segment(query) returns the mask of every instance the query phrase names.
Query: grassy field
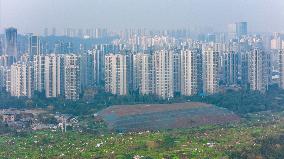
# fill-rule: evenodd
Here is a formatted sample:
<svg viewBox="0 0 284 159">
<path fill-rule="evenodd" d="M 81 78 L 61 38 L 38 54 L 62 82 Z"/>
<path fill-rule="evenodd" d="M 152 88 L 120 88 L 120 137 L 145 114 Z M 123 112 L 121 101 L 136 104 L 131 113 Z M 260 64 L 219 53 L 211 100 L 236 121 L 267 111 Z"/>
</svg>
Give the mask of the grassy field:
<svg viewBox="0 0 284 159">
<path fill-rule="evenodd" d="M 262 113 L 260 114 L 252 114 L 238 124 L 223 126 L 208 126 L 190 129 L 162 131 L 160 132 L 146 132 L 121 134 L 107 133 L 104 135 L 96 135 L 85 133 L 74 132 L 70 131 L 66 133 L 46 131 L 39 131 L 27 134 L 4 136 L 0 136 L 0 154 L 1 158 L 78 158 L 132 158 L 135 156 L 143 156 L 143 158 L 174 158 L 187 159 L 191 158 L 195 159 L 214 158 L 232 158 L 248 154 L 255 158 L 259 157 L 258 153 L 262 146 L 258 141 L 274 135 L 284 133 L 284 125 L 283 114 Z"/>
</svg>

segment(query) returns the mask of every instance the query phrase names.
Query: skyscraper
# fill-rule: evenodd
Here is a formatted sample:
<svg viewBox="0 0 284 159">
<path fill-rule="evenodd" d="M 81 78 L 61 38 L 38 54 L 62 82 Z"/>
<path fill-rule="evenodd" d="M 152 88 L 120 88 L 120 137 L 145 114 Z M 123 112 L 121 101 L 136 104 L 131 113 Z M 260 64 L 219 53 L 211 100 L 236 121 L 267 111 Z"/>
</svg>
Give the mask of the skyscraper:
<svg viewBox="0 0 284 159">
<path fill-rule="evenodd" d="M 248 31 L 247 24 L 247 22 L 236 22 L 238 23 L 229 24 L 228 27 L 228 35 L 229 39 L 240 38 L 242 36 L 243 36 L 247 35 Z"/>
<path fill-rule="evenodd" d="M 29 49 L 30 60 L 33 61 L 35 55 L 41 55 L 41 45 L 39 36 L 31 35 L 30 34 L 29 41 L 29 47 L 28 51 Z"/>
<path fill-rule="evenodd" d="M 52 34 L 50 35 L 55 36 L 57 35 L 56 28 L 52 28 Z"/>
<path fill-rule="evenodd" d="M 15 62 L 17 57 L 17 29 L 15 28 L 9 28 L 5 30 L 6 44 L 5 50 L 6 54 L 8 57 L 8 64 L 9 66 Z"/>
<path fill-rule="evenodd" d="M 247 22 L 237 22 L 236 25 L 237 36 L 239 37 L 247 35 L 248 31 L 248 29 Z"/>
<path fill-rule="evenodd" d="M 236 23 L 232 23 L 234 24 L 229 24 L 228 27 L 228 37 L 229 39 L 233 39 L 236 38 L 237 34 L 237 28 Z"/>
<path fill-rule="evenodd" d="M 48 28 L 45 28 L 44 31 L 44 35 L 45 37 L 49 36 Z"/>
</svg>

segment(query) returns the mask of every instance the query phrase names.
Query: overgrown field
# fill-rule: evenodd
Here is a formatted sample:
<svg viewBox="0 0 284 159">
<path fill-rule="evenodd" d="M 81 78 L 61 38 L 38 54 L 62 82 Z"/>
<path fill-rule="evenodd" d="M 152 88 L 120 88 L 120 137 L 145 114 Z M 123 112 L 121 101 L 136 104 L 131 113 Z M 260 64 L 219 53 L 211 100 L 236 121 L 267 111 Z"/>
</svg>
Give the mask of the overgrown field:
<svg viewBox="0 0 284 159">
<path fill-rule="evenodd" d="M 283 153 L 282 149 L 284 146 L 281 141 L 281 135 L 284 134 L 284 115 L 280 113 L 275 114 L 269 112 L 265 113 L 253 114 L 247 116 L 241 123 L 233 125 L 221 126 L 209 126 L 190 129 L 176 130 L 172 130 L 160 132 L 147 132 L 120 134 L 107 133 L 104 135 L 96 135 L 85 133 L 74 132 L 70 131 L 66 133 L 46 131 L 40 131 L 27 134 L 20 134 L 0 137 L 0 158 L 78 158 L 132 158 L 135 156 L 144 156 L 141 158 L 179 158 L 183 159 L 192 158 L 200 159 L 209 158 L 264 158 L 268 156 L 272 156 L 270 152 L 264 151 L 271 149 L 271 153 L 278 155 L 275 158 Z M 273 137 L 273 143 L 268 142 Z"/>
</svg>

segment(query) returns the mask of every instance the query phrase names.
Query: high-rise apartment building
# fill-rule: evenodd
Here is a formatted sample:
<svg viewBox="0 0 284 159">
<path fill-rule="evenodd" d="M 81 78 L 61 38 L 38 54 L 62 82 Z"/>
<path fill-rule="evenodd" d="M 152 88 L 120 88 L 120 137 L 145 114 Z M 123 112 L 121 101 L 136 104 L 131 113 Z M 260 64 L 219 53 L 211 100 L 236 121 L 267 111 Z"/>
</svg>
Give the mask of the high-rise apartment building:
<svg viewBox="0 0 284 159">
<path fill-rule="evenodd" d="M 173 52 L 173 82 L 174 80 L 173 85 L 173 89 L 174 93 L 180 93 L 181 91 L 181 55 L 180 50 L 176 50 L 174 51 Z"/>
<path fill-rule="evenodd" d="M 279 84 L 280 88 L 284 89 L 284 51 L 282 50 L 280 50 L 279 53 L 279 76 L 280 74 Z"/>
<path fill-rule="evenodd" d="M 81 80 L 82 90 L 87 89 L 95 88 L 96 86 L 96 54 L 95 54 L 92 52 L 86 52 L 88 53 L 83 53 L 81 57 L 81 76 Z"/>
<path fill-rule="evenodd" d="M 198 49 L 186 49 L 181 51 L 181 95 L 188 96 L 190 96 L 198 94 L 199 89 L 198 86 L 200 85 L 200 81 L 199 80 L 200 76 L 198 75 L 199 71 L 198 70 L 199 54 Z"/>
<path fill-rule="evenodd" d="M 95 84 L 97 87 L 101 87 L 104 86 L 105 77 L 104 79 L 105 70 L 104 72 L 105 66 L 105 52 L 103 50 L 97 49 L 93 49 L 88 52 L 94 55 L 94 71 L 95 75 L 94 73 Z"/>
<path fill-rule="evenodd" d="M 33 90 L 32 75 L 33 70 L 31 65 L 23 63 L 18 63 L 11 65 L 11 72 L 10 76 L 11 80 L 11 88 L 10 93 L 11 91 L 11 96 L 20 97 L 32 97 Z"/>
<path fill-rule="evenodd" d="M 47 98 L 51 98 L 52 97 L 54 98 L 60 96 L 64 90 L 60 89 L 62 88 L 61 84 L 62 84 L 61 80 L 64 75 L 63 73 L 61 64 L 63 59 L 58 56 L 54 54 L 50 54 L 45 56 L 45 60 L 44 65 L 45 63 L 44 74 L 44 79 L 45 85 L 44 83 L 45 89 L 45 94 Z"/>
<path fill-rule="evenodd" d="M 282 42 L 283 44 L 282 40 L 283 40 L 280 33 L 274 33 L 273 37 L 271 41 L 271 46 L 269 47 L 273 50 L 277 50 L 284 49 L 283 47 L 282 49 Z"/>
<path fill-rule="evenodd" d="M 131 91 L 135 90 L 133 88 L 134 84 L 133 79 L 133 53 L 130 51 L 125 51 L 121 53 L 126 56 L 126 75 L 127 87 L 127 91 L 131 93 L 134 93 Z"/>
<path fill-rule="evenodd" d="M 0 56 L 4 55 L 4 43 L 2 38 L 0 36 Z"/>
<path fill-rule="evenodd" d="M 6 69 L 5 78 L 5 88 L 6 86 L 5 90 L 6 88 L 6 92 L 11 92 L 11 69 Z"/>
<path fill-rule="evenodd" d="M 141 65 L 142 63 L 141 72 L 141 88 L 140 93 L 144 95 L 149 94 L 154 94 L 155 90 L 155 85 L 154 81 L 155 77 L 155 71 L 153 63 L 153 56 L 150 54 L 143 54 L 141 57 Z"/>
<path fill-rule="evenodd" d="M 154 87 L 153 80 L 155 73 L 153 70 L 153 63 L 152 56 L 151 54 L 143 53 L 138 53 L 134 55 L 133 56 L 133 86 L 134 90 L 139 91 L 139 93 L 143 95 L 154 94 Z"/>
<path fill-rule="evenodd" d="M 203 61 L 203 93 L 207 95 L 209 94 L 213 94 L 219 92 L 219 84 L 220 76 L 219 78 L 220 60 L 220 54 L 219 49 L 211 46 L 208 46 L 203 49 L 202 57 Z"/>
<path fill-rule="evenodd" d="M 105 91 L 113 94 L 120 95 L 126 95 L 128 94 L 128 90 L 127 71 L 127 55 L 119 54 L 109 54 L 105 56 Z"/>
<path fill-rule="evenodd" d="M 5 72 L 6 70 L 4 66 L 0 66 L 0 92 L 4 91 L 5 85 Z"/>
<path fill-rule="evenodd" d="M 239 54 L 237 52 L 233 51 L 225 51 L 223 54 L 223 59 L 222 57 L 223 63 L 223 80 L 224 84 L 229 86 L 230 85 L 234 85 L 238 83 L 239 64 Z"/>
<path fill-rule="evenodd" d="M 169 50 L 160 50 L 155 52 L 153 57 L 155 73 L 155 77 L 154 81 L 155 85 L 155 94 L 159 96 L 164 99 L 170 98 L 174 97 L 174 88 L 173 83 L 174 85 L 173 79 L 174 81 L 173 68 L 173 52 Z"/>
<path fill-rule="evenodd" d="M 135 91 L 139 91 L 140 93 L 142 86 L 142 74 L 143 60 L 142 62 L 144 54 L 145 53 L 138 53 L 133 55 L 133 90 Z"/>
<path fill-rule="evenodd" d="M 249 68 L 249 51 L 242 51 L 240 54 L 240 58 L 241 62 L 240 60 L 241 76 L 241 84 L 243 88 L 248 88 L 249 80 L 249 72 L 248 74 Z"/>
<path fill-rule="evenodd" d="M 69 100 L 78 100 L 81 92 L 81 83 L 80 72 L 80 68 L 81 64 L 80 63 L 81 61 L 80 56 L 73 54 L 69 54 L 64 56 L 64 80 L 65 98 Z"/>
<path fill-rule="evenodd" d="M 8 63 L 8 56 L 6 55 L 1 55 L 0 58 L 0 66 L 5 66 L 5 67 L 9 66 Z"/>
<path fill-rule="evenodd" d="M 44 92 L 45 86 L 45 56 L 43 55 L 36 55 L 33 57 L 34 71 L 34 87 L 35 91 L 40 92 Z"/>
<path fill-rule="evenodd" d="M 68 42 L 66 43 L 62 41 L 59 41 L 55 43 L 54 50 L 53 52 L 56 54 L 72 54 L 74 51 L 74 47 L 72 42 Z"/>
<path fill-rule="evenodd" d="M 196 93 L 201 94 L 203 93 L 203 60 L 202 49 L 200 48 L 193 48 L 195 49 L 191 51 L 194 51 L 196 53 L 197 63 L 197 90 L 198 92 Z"/>
<path fill-rule="evenodd" d="M 252 90 L 264 92 L 268 89 L 269 81 L 268 63 L 267 59 L 268 60 L 267 56 L 268 56 L 262 49 L 258 48 L 254 48 L 249 54 L 249 72 L 248 70 L 250 89 Z"/>
</svg>

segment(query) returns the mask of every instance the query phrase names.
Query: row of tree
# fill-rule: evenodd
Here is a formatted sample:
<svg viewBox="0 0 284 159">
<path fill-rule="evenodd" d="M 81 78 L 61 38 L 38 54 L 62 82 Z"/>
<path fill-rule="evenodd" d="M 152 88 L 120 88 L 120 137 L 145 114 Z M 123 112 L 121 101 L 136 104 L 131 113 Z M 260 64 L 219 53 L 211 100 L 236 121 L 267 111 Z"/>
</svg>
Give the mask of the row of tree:
<svg viewBox="0 0 284 159">
<path fill-rule="evenodd" d="M 142 96 L 137 92 L 132 92 L 131 95 L 125 96 L 118 96 L 107 93 L 101 90 L 94 94 L 89 91 L 82 94 L 82 98 L 77 101 L 72 101 L 66 100 L 62 97 L 56 98 L 46 98 L 43 94 L 36 92 L 34 97 L 32 99 L 12 97 L 8 94 L 4 92 L 0 94 L 0 109 L 7 108 L 46 108 L 51 111 L 71 114 L 76 115 L 85 115 L 96 112 L 110 106 L 115 105 L 121 105 L 128 104 L 126 105 L 139 104 L 174 103 L 186 102 L 189 101 L 202 102 L 212 104 L 221 107 L 226 108 L 240 115 L 250 113 L 262 111 L 273 110 L 278 110 L 283 108 L 284 103 L 284 99 L 281 95 L 284 97 L 284 91 L 280 89 L 276 86 L 272 86 L 266 94 L 261 93 L 256 91 L 237 91 L 229 90 L 225 92 L 213 95 L 207 96 L 201 96 L 185 97 L 177 95 L 175 98 L 164 100 L 154 95 L 148 95 Z"/>
</svg>

